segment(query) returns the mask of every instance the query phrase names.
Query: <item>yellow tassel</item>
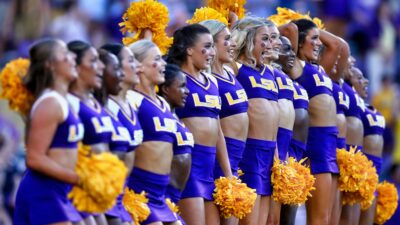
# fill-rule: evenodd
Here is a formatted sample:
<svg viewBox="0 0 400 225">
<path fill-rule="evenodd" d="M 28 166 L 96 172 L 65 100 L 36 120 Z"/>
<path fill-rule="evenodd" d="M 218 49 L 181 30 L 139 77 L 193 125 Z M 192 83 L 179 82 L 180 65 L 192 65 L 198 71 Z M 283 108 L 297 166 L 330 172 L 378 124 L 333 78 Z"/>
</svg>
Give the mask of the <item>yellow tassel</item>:
<svg viewBox="0 0 400 225">
<path fill-rule="evenodd" d="M 230 218 L 228 217 L 234 216 L 240 219 L 244 218 L 248 214 L 250 213 L 255 203 L 257 195 L 254 189 L 249 188 L 246 184 L 241 182 L 241 180 L 236 177 L 232 177 L 228 178 L 224 177 L 221 177 L 217 179 L 216 178 L 215 183 L 216 187 L 213 194 L 214 202 L 218 207 L 222 216 L 225 218 Z"/>
<path fill-rule="evenodd" d="M 152 33 L 153 37 L 152 40 L 160 49 L 163 55 L 167 52 L 173 41 L 173 39 L 167 36 L 165 32 L 169 20 L 168 11 L 167 7 L 161 3 L 153 0 L 143 0 L 136 2 L 132 2 L 130 6 L 123 15 L 122 18 L 123 22 L 119 23 L 119 25 L 123 34 L 127 32 L 134 33 L 134 37 L 124 37 L 122 41 L 125 45 L 128 45 L 138 40 L 139 40 L 140 35 L 144 30 L 149 29 Z"/>
<path fill-rule="evenodd" d="M 7 63 L 3 69 L 0 74 L 0 81 L 2 88 L 0 94 L 0 98 L 8 100 L 10 109 L 19 113 L 25 118 L 26 118 L 30 110 L 33 103 L 34 99 L 33 95 L 27 90 L 23 83 L 23 79 L 27 74 L 30 63 L 31 62 L 27 59 L 18 58 Z"/>
<path fill-rule="evenodd" d="M 207 6 L 216 10 L 225 16 L 228 21 L 229 16 L 229 12 L 233 12 L 237 15 L 239 19 L 241 19 L 245 16 L 246 10 L 244 7 L 245 3 L 246 5 L 246 0 L 208 0 L 207 2 Z"/>
<path fill-rule="evenodd" d="M 148 200 L 146 196 L 146 194 L 143 190 L 140 194 L 135 193 L 133 190 L 130 190 L 126 187 L 124 196 L 122 201 L 125 208 L 130 214 L 135 224 L 139 224 L 145 220 L 147 219 L 150 214 L 150 210 L 147 204 Z"/>
<path fill-rule="evenodd" d="M 377 192 L 378 190 L 377 203 L 376 212 L 375 214 L 374 223 L 379 224 L 383 224 L 392 217 L 396 210 L 398 206 L 398 193 L 396 187 L 391 183 L 385 181 L 382 183 L 378 184 Z"/>
<path fill-rule="evenodd" d="M 127 173 L 127 169 L 122 161 L 120 160 L 114 155 L 108 152 L 90 155 L 90 148 L 86 146 L 80 145 L 78 152 L 78 162 L 76 166 L 76 171 L 80 178 L 81 185 L 73 187 L 68 196 L 78 210 L 93 213 L 102 213 L 113 207 L 119 194 L 122 193 Z"/>
<path fill-rule="evenodd" d="M 172 202 L 170 198 L 166 198 L 165 200 L 170 210 L 175 213 L 179 213 L 179 207 L 173 202 Z"/>
<path fill-rule="evenodd" d="M 188 24 L 192 24 L 199 23 L 206 20 L 216 20 L 226 25 L 228 25 L 228 20 L 220 13 L 214 9 L 212 8 L 206 7 L 197 8 L 192 18 L 191 19 L 186 21 Z"/>
</svg>

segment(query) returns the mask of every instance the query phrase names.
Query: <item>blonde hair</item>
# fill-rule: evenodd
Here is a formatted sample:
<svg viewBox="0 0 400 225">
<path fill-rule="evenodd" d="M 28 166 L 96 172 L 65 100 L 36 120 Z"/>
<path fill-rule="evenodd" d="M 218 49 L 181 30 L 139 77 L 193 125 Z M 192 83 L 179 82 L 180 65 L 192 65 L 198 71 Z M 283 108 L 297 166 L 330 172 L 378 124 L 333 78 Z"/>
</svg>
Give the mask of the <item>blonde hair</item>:
<svg viewBox="0 0 400 225">
<path fill-rule="evenodd" d="M 158 47 L 156 44 L 149 40 L 144 39 L 133 43 L 130 45 L 129 46 L 130 49 L 133 53 L 136 59 L 140 62 L 142 62 L 146 57 L 149 49 L 155 47 L 159 48 Z"/>
<path fill-rule="evenodd" d="M 257 32 L 258 28 L 265 26 L 269 27 L 274 26 L 272 22 L 261 18 L 255 17 L 246 17 L 236 22 L 232 29 L 232 37 L 237 45 L 234 56 L 236 61 L 240 61 L 239 56 L 244 56 L 247 60 L 242 63 L 255 68 L 256 66 L 256 60 L 253 54 L 255 37 Z"/>
<path fill-rule="evenodd" d="M 201 22 L 198 24 L 202 25 L 208 29 L 213 37 L 215 43 L 216 40 L 216 36 L 224 29 L 228 27 L 227 26 L 221 22 L 216 20 L 206 20 Z"/>
</svg>

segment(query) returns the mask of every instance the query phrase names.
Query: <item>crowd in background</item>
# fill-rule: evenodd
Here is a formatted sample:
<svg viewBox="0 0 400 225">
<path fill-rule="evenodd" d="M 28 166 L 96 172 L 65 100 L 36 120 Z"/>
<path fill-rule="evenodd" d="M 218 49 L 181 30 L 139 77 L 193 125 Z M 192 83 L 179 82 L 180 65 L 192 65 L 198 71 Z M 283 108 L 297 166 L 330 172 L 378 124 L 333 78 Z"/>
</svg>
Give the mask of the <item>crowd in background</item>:
<svg viewBox="0 0 400 225">
<path fill-rule="evenodd" d="M 277 6 L 287 7 L 303 13 L 307 12 L 322 19 L 328 31 L 344 38 L 350 45 L 359 67 L 369 79 L 370 102 L 384 115 L 386 122 L 383 174 L 381 178 L 391 178 L 400 188 L 400 169 L 394 165 L 400 164 L 400 137 L 400 108 L 398 83 L 400 83 L 400 2 L 396 0 L 349 0 L 248 0 L 246 6 L 249 12 L 256 16 L 265 17 L 274 13 Z M 123 13 L 132 1 L 125 0 L 0 0 L 0 69 L 4 66 L 7 62 L 18 57 L 27 57 L 29 46 L 36 40 L 43 37 L 56 37 L 68 42 L 78 39 L 91 43 L 96 47 L 108 42 L 121 42 L 122 36 L 118 24 Z M 5 102 L 0 101 L 0 198 L 2 205 L 0 209 L 0 224 L 10 224 L 7 215 L 12 215 L 14 194 L 14 190 L 22 173 L 25 169 L 23 144 L 24 130 L 20 118 L 9 111 Z M 170 35 L 190 18 L 194 10 L 204 4 L 199 0 L 161 0 L 169 8 L 170 22 L 166 32 Z"/>
</svg>

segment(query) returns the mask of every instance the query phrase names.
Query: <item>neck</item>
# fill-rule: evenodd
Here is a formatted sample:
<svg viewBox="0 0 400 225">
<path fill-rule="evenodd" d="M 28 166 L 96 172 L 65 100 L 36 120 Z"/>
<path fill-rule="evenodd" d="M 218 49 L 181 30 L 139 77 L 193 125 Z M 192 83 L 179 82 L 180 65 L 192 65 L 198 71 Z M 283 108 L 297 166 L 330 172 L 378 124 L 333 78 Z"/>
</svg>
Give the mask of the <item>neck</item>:
<svg viewBox="0 0 400 225">
<path fill-rule="evenodd" d="M 69 84 L 69 83 L 63 81 L 57 80 L 55 80 L 51 88 L 59 93 L 64 96 L 66 96 L 68 92 Z"/>
<path fill-rule="evenodd" d="M 213 62 L 212 68 L 212 72 L 213 72 L 222 76 L 224 76 L 223 63 L 219 60 L 217 60 L 214 64 Z"/>
<path fill-rule="evenodd" d="M 126 100 L 127 92 L 130 90 L 132 90 L 131 86 L 129 84 L 123 83 L 121 85 L 122 89 L 121 90 L 118 94 L 119 95 L 115 96 L 116 98 L 125 102 Z"/>
<path fill-rule="evenodd" d="M 144 94 L 148 96 L 154 100 L 158 99 L 157 98 L 157 94 L 155 90 L 155 88 L 156 84 L 150 84 L 143 82 L 141 82 L 141 83 L 135 86 L 134 90 L 135 90 Z"/>
<path fill-rule="evenodd" d="M 71 87 L 71 93 L 72 93 L 78 96 L 82 99 L 86 100 L 90 98 L 90 94 L 91 92 L 90 88 L 88 88 L 85 84 L 80 81 L 82 80 L 77 79 L 73 85 Z"/>
<path fill-rule="evenodd" d="M 200 75 L 201 70 L 200 70 L 193 65 L 195 64 L 190 63 L 186 63 L 188 62 L 184 63 L 181 67 L 181 70 L 195 77 L 199 77 Z"/>
</svg>

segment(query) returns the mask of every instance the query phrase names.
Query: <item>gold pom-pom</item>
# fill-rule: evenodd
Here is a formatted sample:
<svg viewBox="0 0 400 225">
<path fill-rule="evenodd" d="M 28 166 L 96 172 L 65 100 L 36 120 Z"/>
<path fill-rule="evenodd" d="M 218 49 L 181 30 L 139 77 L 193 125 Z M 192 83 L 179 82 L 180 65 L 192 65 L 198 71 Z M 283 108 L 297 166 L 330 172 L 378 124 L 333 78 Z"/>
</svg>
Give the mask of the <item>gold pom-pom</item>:
<svg viewBox="0 0 400 225">
<path fill-rule="evenodd" d="M 192 18 L 191 19 L 186 21 L 188 24 L 192 24 L 199 23 L 206 20 L 216 20 L 228 26 L 228 20 L 220 13 L 214 9 L 209 7 L 203 7 L 196 9 L 196 10 Z"/>
<path fill-rule="evenodd" d="M 243 170 L 239 169 L 238 170 L 238 177 L 240 177 L 244 175 L 244 174 Z"/>
<path fill-rule="evenodd" d="M 80 145 L 79 149 L 78 160 L 76 167 L 76 171 L 80 178 L 80 186 L 74 186 L 68 196 L 72 201 L 75 207 L 80 211 L 92 213 L 102 213 L 113 207 L 116 202 L 118 195 L 122 193 L 127 173 L 127 169 L 123 162 L 116 156 L 108 152 L 90 155 L 89 150 L 90 148 L 86 146 Z"/>
<path fill-rule="evenodd" d="M 170 210 L 174 213 L 179 213 L 179 207 L 173 202 L 172 202 L 170 198 L 166 198 L 165 200 Z"/>
<path fill-rule="evenodd" d="M 229 18 L 229 12 L 233 12 L 237 15 L 239 19 L 241 19 L 245 16 L 246 10 L 244 7 L 245 3 L 246 5 L 246 0 L 208 0 L 207 2 L 207 6 L 216 10 L 222 14 L 227 18 Z"/>
<path fill-rule="evenodd" d="M 125 191 L 124 196 L 122 201 L 125 208 L 127 210 L 131 216 L 135 224 L 139 224 L 145 220 L 147 219 L 150 214 L 150 210 L 147 204 L 148 202 L 148 197 L 147 199 L 146 194 L 143 190 L 142 192 L 138 194 L 133 191 L 126 188 Z"/>
<path fill-rule="evenodd" d="M 28 59 L 19 58 L 7 63 L 3 69 L 0 74 L 0 81 L 2 88 L 0 94 L 0 98 L 8 100 L 10 109 L 11 109 L 19 113 L 24 117 L 27 116 L 31 108 L 34 98 L 32 94 L 27 90 L 23 83 L 23 79 L 27 74 L 30 63 Z"/>
<path fill-rule="evenodd" d="M 307 200 L 308 196 L 311 196 L 310 191 L 314 189 L 313 185 L 315 181 L 315 179 L 311 174 L 308 168 L 302 165 L 301 162 L 296 162 L 295 158 L 289 156 L 288 162 L 282 164 L 279 160 L 275 160 L 272 169 L 271 181 L 273 186 L 273 199 L 284 204 L 292 205 L 296 205 L 303 204 Z"/>
<path fill-rule="evenodd" d="M 277 14 L 271 15 L 271 16 L 267 18 L 272 21 L 276 26 L 281 26 L 291 22 L 291 21 L 301 19 L 305 19 L 313 21 L 317 26 L 320 29 L 324 29 L 324 25 L 320 19 L 316 17 L 312 18 L 310 17 L 309 13 L 305 14 L 302 14 L 296 11 L 286 8 L 281 7 L 277 7 Z"/>
<path fill-rule="evenodd" d="M 167 27 L 169 19 L 167 7 L 161 3 L 154 0 L 144 0 L 136 2 L 132 2 L 130 6 L 123 15 L 122 18 L 123 22 L 119 23 L 119 26 L 122 27 L 121 31 L 124 35 L 127 32 L 134 33 L 133 37 L 124 37 L 122 41 L 126 46 L 140 39 L 142 34 L 147 28 L 151 31 L 153 36 L 152 41 L 159 47 L 162 54 L 165 54 L 172 43 L 173 39 L 167 36 L 165 32 L 165 28 Z"/>
<path fill-rule="evenodd" d="M 385 181 L 382 183 L 378 184 L 377 193 L 378 191 L 377 200 L 377 204 L 375 216 L 374 221 L 374 223 L 379 224 L 383 224 L 389 219 L 390 219 L 396 210 L 398 206 L 398 193 L 396 187 L 391 183 Z"/>
<path fill-rule="evenodd" d="M 250 213 L 255 203 L 257 195 L 254 189 L 249 188 L 246 184 L 241 182 L 241 180 L 236 177 L 221 177 L 217 179 L 216 178 L 215 183 L 216 187 L 213 194 L 214 202 L 218 207 L 222 216 L 225 218 L 230 218 L 228 217 L 234 216 L 240 219 L 244 218 L 248 214 Z"/>
</svg>

